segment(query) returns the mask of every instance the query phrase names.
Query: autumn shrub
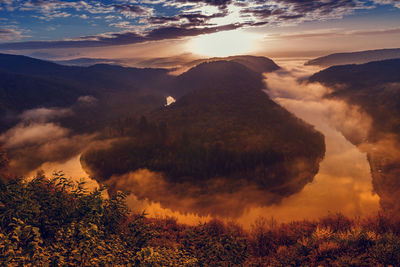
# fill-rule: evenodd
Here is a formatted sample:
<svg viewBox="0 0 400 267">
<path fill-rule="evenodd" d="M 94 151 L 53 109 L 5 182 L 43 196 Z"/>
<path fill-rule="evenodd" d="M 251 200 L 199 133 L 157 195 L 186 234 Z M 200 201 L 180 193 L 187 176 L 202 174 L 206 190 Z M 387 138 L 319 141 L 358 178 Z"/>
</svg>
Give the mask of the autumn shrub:
<svg viewBox="0 0 400 267">
<path fill-rule="evenodd" d="M 247 240 L 245 236 L 238 235 L 237 229 L 231 227 L 227 227 L 222 221 L 215 220 L 210 221 L 210 222 L 186 229 L 183 244 L 185 249 L 197 257 L 199 266 L 234 266 L 243 264 L 248 256 L 248 249 Z"/>
<path fill-rule="evenodd" d="M 200 265 L 198 261 L 193 255 L 189 253 L 184 250 L 175 248 L 155 247 L 145 247 L 135 254 L 134 260 L 135 266 L 142 267 L 162 267 L 167 266 L 188 267 L 192 267 Z"/>
<path fill-rule="evenodd" d="M 74 183 L 67 179 L 60 173 L 56 173 L 54 177 L 49 180 L 41 174 L 29 181 L 20 179 L 1 183 L 0 202 L 5 205 L 0 205 L 0 237 L 1 265 L 48 265 L 57 266 L 76 265 L 85 266 L 110 265 L 123 265 L 132 263 L 137 252 L 147 246 L 148 242 L 153 236 L 153 232 L 145 222 L 143 213 L 131 217 L 125 202 L 125 194 L 119 193 L 108 199 L 103 198 L 102 189 L 88 192 L 84 189 L 83 183 Z"/>
<path fill-rule="evenodd" d="M 183 242 L 185 230 L 189 227 L 178 223 L 176 218 L 170 217 L 164 218 L 149 218 L 145 220 L 151 225 L 151 228 L 155 231 L 155 235 L 151 242 L 151 246 L 166 247 L 183 247 L 182 242 Z"/>
<path fill-rule="evenodd" d="M 331 214 L 327 216 L 323 217 L 318 220 L 318 225 L 329 228 L 333 231 L 335 232 L 340 231 L 346 231 L 350 229 L 353 225 L 353 221 L 342 214 L 341 213 L 337 213 L 335 214 Z"/>
<path fill-rule="evenodd" d="M 361 220 L 360 223 L 362 227 L 369 230 L 377 233 L 382 234 L 390 232 L 400 235 L 400 215 L 396 212 L 384 212 L 380 211 L 377 215 L 366 217 Z"/>
<path fill-rule="evenodd" d="M 399 266 L 400 262 L 400 237 L 390 232 L 384 234 L 378 238 L 376 244 L 371 248 L 370 253 L 371 257 L 375 260 L 376 263 L 385 266 Z"/>
<path fill-rule="evenodd" d="M 314 221 L 300 221 L 278 224 L 276 220 L 261 218 L 257 220 L 249 231 L 234 223 L 224 223 L 218 220 L 214 220 L 194 226 L 179 224 L 175 218 L 147 218 L 145 214 L 131 214 L 126 204 L 124 193 L 117 192 L 109 198 L 103 198 L 103 188 L 89 192 L 84 189 L 84 183 L 72 182 L 58 172 L 52 178 L 48 179 L 41 174 L 30 180 L 17 179 L 13 180 L 0 179 L 0 266 L 193 266 L 362 266 L 400 266 L 400 223 L 393 214 L 382 213 L 362 219 L 349 219 L 340 214 L 330 215 Z"/>
</svg>

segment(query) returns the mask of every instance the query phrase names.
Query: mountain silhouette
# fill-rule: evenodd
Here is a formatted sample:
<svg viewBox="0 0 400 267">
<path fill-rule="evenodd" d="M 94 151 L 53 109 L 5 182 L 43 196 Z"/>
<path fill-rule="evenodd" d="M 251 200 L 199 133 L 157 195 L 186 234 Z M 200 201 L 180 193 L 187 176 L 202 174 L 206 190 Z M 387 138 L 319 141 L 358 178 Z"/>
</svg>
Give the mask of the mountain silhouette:
<svg viewBox="0 0 400 267">
<path fill-rule="evenodd" d="M 400 48 L 396 48 L 394 49 L 385 49 L 373 50 L 354 52 L 342 53 L 338 53 L 332 54 L 314 59 L 307 62 L 306 65 L 316 65 L 326 67 L 336 65 L 357 64 L 361 64 L 370 62 L 375 61 L 400 58 Z"/>
</svg>

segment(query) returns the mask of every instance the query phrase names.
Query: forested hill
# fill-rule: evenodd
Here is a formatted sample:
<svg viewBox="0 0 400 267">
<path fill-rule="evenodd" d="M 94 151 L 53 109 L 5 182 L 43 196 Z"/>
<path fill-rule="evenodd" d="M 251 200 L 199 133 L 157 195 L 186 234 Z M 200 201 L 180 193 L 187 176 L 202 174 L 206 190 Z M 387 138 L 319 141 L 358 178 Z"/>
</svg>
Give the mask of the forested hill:
<svg viewBox="0 0 400 267">
<path fill-rule="evenodd" d="M 23 56 L 4 54 L 0 54 L 0 70 L 19 74 L 35 76 L 48 79 L 71 83 L 87 91 L 110 90 L 133 90 L 145 86 L 149 87 L 154 81 L 167 78 L 167 70 L 163 69 L 151 69 L 129 68 L 115 65 L 99 64 L 87 67 L 65 66 L 50 62 Z"/>
<path fill-rule="evenodd" d="M 373 50 L 354 52 L 342 53 L 338 53 L 332 54 L 314 59 L 307 62 L 306 65 L 315 65 L 322 66 L 326 67 L 335 65 L 358 64 L 362 64 L 375 61 L 379 61 L 383 60 L 400 58 L 400 47 L 395 49 L 385 49 Z"/>
<path fill-rule="evenodd" d="M 358 65 L 355 64 L 339 66 L 332 66 L 311 76 L 309 80 L 312 82 L 315 81 L 321 82 L 327 85 L 332 86 L 338 89 L 342 83 L 350 89 L 368 90 L 373 86 L 378 86 L 386 83 L 399 82 L 400 78 L 400 59 L 389 59 L 391 60 L 376 61 Z"/>
<path fill-rule="evenodd" d="M 233 62 L 221 61 L 202 64 L 177 77 L 173 83 L 176 90 L 184 95 L 174 104 L 149 113 L 136 123 L 129 122 L 124 138 L 105 149 L 94 149 L 84 154 L 81 160 L 94 178 L 120 189 L 109 180 L 113 174 L 119 175 L 145 168 L 154 171 L 163 173 L 168 192 L 158 193 L 146 189 L 132 188 L 137 196 L 160 202 L 164 205 L 175 205 L 165 195 L 179 195 L 183 198 L 192 197 L 190 193 L 196 192 L 196 197 L 191 204 L 180 209 L 186 212 L 197 212 L 205 214 L 216 212 L 215 207 L 224 204 L 218 200 L 208 206 L 203 204 L 220 193 L 227 194 L 239 192 L 245 188 L 252 188 L 263 193 L 262 197 L 254 198 L 250 194 L 233 209 L 225 209 L 224 215 L 241 214 L 246 203 L 270 204 L 278 202 L 284 197 L 299 191 L 309 182 L 313 180 L 325 151 L 323 136 L 308 125 L 272 101 L 263 91 L 262 76 L 240 64 Z M 215 186 L 222 182 L 223 187 Z M 171 208 L 181 208 L 176 205 Z"/>
<path fill-rule="evenodd" d="M 205 62 L 224 61 L 236 62 L 245 66 L 251 70 L 258 73 L 266 73 L 275 71 L 281 68 L 271 59 L 265 57 L 259 56 L 239 55 L 241 56 L 220 57 L 205 59 L 201 59 L 190 62 L 186 65 L 192 66 L 196 66 L 201 64 Z"/>
<path fill-rule="evenodd" d="M 368 157 L 371 167 L 374 188 L 381 198 L 381 204 L 384 209 L 389 209 L 400 210 L 400 206 L 398 199 L 400 196 L 400 189 L 397 183 L 400 172 L 400 77 L 400 59 L 394 59 L 392 60 L 378 61 L 360 65 L 356 65 L 334 66 L 313 75 L 309 80 L 320 82 L 331 87 L 333 91 L 326 97 L 332 97 L 341 99 L 346 101 L 350 104 L 358 106 L 372 119 L 372 126 L 368 129 L 361 129 L 368 134 L 365 140 L 360 140 L 356 138 L 349 132 L 345 133 L 346 137 L 355 144 L 360 146 L 362 150 L 368 153 Z"/>
<path fill-rule="evenodd" d="M 231 91 L 239 89 L 247 88 L 247 90 L 259 90 L 264 87 L 261 74 L 253 71 L 239 63 L 227 61 L 217 61 L 213 62 L 205 62 L 200 64 L 175 78 L 169 85 L 168 88 L 169 92 L 176 98 L 184 95 L 190 92 L 200 90 L 205 90 L 209 89 L 210 92 L 218 90 L 231 90 Z"/>
<path fill-rule="evenodd" d="M 96 101 L 97 105 L 92 105 L 83 110 L 80 106 L 79 114 L 68 121 L 68 127 L 85 131 L 99 130 L 108 121 L 116 120 L 125 114 L 137 114 L 163 105 L 165 101 L 165 93 L 157 91 L 161 84 L 166 83 L 172 78 L 165 69 L 149 69 L 129 68 L 113 65 L 100 64 L 88 67 L 80 67 L 64 66 L 53 63 L 24 56 L 0 54 L 0 131 L 11 127 L 16 121 L 12 119 L 22 111 L 36 108 L 75 107 L 80 97 L 88 97 Z M 93 124 L 86 129 L 82 129 L 81 125 L 87 125 L 91 120 Z M 93 112 L 98 116 L 93 117 Z"/>
</svg>

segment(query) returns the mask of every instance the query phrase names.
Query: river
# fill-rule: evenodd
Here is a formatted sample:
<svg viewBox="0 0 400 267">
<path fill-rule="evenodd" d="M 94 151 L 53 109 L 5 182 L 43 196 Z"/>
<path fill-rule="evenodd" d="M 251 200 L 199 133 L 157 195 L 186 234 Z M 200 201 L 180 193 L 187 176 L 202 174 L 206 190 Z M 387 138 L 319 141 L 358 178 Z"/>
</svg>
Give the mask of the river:
<svg viewBox="0 0 400 267">
<path fill-rule="evenodd" d="M 330 90 L 318 84 L 307 84 L 303 81 L 310 75 L 320 70 L 315 67 L 304 66 L 305 59 L 287 59 L 275 61 L 284 69 L 283 70 L 265 75 L 268 88 L 267 92 L 272 99 L 300 118 L 312 125 L 325 136 L 326 150 L 325 159 L 321 162 L 319 171 L 312 183 L 306 185 L 302 191 L 287 198 L 281 204 L 268 207 L 251 208 L 239 221 L 246 225 L 260 216 L 272 216 L 278 221 L 286 221 L 306 219 L 313 219 L 333 213 L 339 212 L 351 217 L 368 215 L 376 213 L 379 208 L 379 197 L 373 193 L 371 173 L 366 153 L 363 153 L 346 139 L 338 129 L 342 131 L 352 131 L 359 135 L 365 135 L 371 122 L 370 118 L 361 112 L 355 107 L 351 107 L 341 101 L 324 99 L 323 95 Z"/>
</svg>

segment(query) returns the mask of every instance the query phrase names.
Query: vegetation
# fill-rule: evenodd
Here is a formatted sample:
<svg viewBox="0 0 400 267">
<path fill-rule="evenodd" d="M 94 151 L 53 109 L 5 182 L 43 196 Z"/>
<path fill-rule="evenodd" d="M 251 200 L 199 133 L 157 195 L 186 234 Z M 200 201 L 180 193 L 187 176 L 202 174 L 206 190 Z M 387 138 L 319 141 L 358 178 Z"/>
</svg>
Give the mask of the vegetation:
<svg viewBox="0 0 400 267">
<path fill-rule="evenodd" d="M 131 214 L 124 201 L 125 197 L 121 192 L 108 200 L 102 196 L 103 189 L 87 192 L 83 188 L 83 183 L 74 183 L 64 178 L 61 173 L 57 173 L 50 180 L 41 174 L 29 181 L 18 179 L 0 183 L 0 264 L 10 266 L 109 266 L 113 265 L 150 266 L 391 266 L 398 266 L 400 262 L 400 221 L 389 215 L 380 214 L 374 217 L 353 220 L 337 214 L 314 221 L 301 221 L 282 224 L 278 224 L 273 220 L 258 219 L 251 229 L 247 231 L 232 223 L 225 224 L 217 220 L 195 226 L 179 225 L 174 218 L 156 219 L 148 218 L 143 214 Z"/>
</svg>

